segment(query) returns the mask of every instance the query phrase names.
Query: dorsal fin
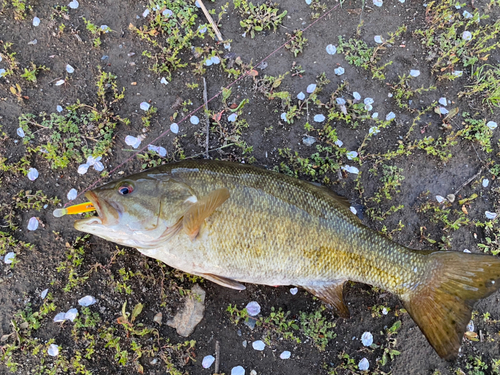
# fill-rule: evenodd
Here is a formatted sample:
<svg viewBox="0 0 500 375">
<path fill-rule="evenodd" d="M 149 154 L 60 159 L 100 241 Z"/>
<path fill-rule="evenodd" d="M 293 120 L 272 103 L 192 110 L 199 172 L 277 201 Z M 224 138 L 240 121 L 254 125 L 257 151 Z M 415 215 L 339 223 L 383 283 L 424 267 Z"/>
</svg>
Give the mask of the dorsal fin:
<svg viewBox="0 0 500 375">
<path fill-rule="evenodd" d="M 230 196 L 228 188 L 222 188 L 213 191 L 204 197 L 200 199 L 190 207 L 184 215 L 183 224 L 184 231 L 189 235 L 192 240 L 196 237 L 205 219 L 212 215 L 214 211 L 224 203 Z"/>
<path fill-rule="evenodd" d="M 338 315 L 344 318 L 350 318 L 349 310 L 344 301 L 343 296 L 343 287 L 346 280 L 335 280 L 335 281 L 319 285 L 309 286 L 305 285 L 301 286 L 308 291 L 328 304 L 331 305 Z"/>
</svg>

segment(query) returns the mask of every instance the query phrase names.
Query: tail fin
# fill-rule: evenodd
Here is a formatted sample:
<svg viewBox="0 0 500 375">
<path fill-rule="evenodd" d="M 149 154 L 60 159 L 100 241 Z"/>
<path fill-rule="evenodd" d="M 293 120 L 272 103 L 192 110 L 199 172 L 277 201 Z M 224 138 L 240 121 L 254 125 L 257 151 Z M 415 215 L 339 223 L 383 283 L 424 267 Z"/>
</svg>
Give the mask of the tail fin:
<svg viewBox="0 0 500 375">
<path fill-rule="evenodd" d="M 428 255 L 428 276 L 422 285 L 418 285 L 405 303 L 405 307 L 440 357 L 450 361 L 457 357 L 464 332 L 470 319 L 473 306 L 477 300 L 487 297 L 500 287 L 500 259 L 489 255 L 473 254 L 454 252 L 434 252 Z"/>
</svg>

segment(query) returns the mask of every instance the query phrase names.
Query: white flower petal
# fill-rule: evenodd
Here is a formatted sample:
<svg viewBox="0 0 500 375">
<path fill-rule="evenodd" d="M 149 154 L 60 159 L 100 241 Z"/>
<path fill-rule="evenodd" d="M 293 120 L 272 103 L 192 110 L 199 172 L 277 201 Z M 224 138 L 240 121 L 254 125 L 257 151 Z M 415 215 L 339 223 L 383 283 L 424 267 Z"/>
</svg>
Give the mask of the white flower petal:
<svg viewBox="0 0 500 375">
<path fill-rule="evenodd" d="M 378 7 L 381 7 L 383 5 L 383 1 L 381 0 L 373 0 L 373 4 Z"/>
<path fill-rule="evenodd" d="M 220 63 L 220 58 L 217 56 L 213 56 L 211 59 L 212 63 L 216 65 Z"/>
<path fill-rule="evenodd" d="M 326 52 L 331 55 L 337 54 L 336 53 L 337 49 L 336 48 L 333 44 L 330 44 L 326 46 Z"/>
<path fill-rule="evenodd" d="M 380 133 L 380 131 L 377 126 L 374 126 L 369 129 L 369 134 L 372 135 L 372 134 L 374 135 Z"/>
<path fill-rule="evenodd" d="M 20 126 L 17 130 L 17 135 L 21 137 L 22 138 L 26 137 L 25 136 L 25 133 L 23 129 Z"/>
<path fill-rule="evenodd" d="M 89 165 L 87 164 L 81 164 L 78 168 L 77 172 L 80 174 L 84 174 L 88 171 L 89 167 Z"/>
<path fill-rule="evenodd" d="M 77 190 L 74 188 L 73 188 L 67 193 L 67 197 L 69 201 L 73 200 L 77 198 L 78 194 Z"/>
<path fill-rule="evenodd" d="M 355 151 L 349 151 L 351 152 L 347 152 L 346 157 L 350 160 L 352 160 L 358 156 L 358 153 Z"/>
<path fill-rule="evenodd" d="M 498 126 L 496 122 L 492 121 L 488 121 L 490 122 L 486 123 L 486 125 L 489 129 L 493 130 L 497 128 L 497 126 Z"/>
<path fill-rule="evenodd" d="M 350 210 L 355 216 L 357 213 L 357 209 L 355 207 L 351 206 L 350 205 Z"/>
<path fill-rule="evenodd" d="M 353 92 L 353 95 L 354 99 L 359 101 L 360 99 L 361 101 L 361 95 L 357 92 Z"/>
<path fill-rule="evenodd" d="M 66 319 L 66 314 L 65 312 L 61 312 L 59 313 L 54 317 L 53 321 L 57 323 L 60 322 L 64 322 Z"/>
<path fill-rule="evenodd" d="M 373 344 L 373 335 L 369 332 L 364 332 L 361 337 L 362 344 L 367 347 Z"/>
<path fill-rule="evenodd" d="M 436 195 L 435 197 L 438 202 L 438 203 L 442 203 L 446 201 L 446 198 L 442 197 L 444 196 Z"/>
<path fill-rule="evenodd" d="M 414 77 L 418 77 L 421 73 L 420 70 L 413 69 L 411 70 L 410 71 L 410 76 Z"/>
<path fill-rule="evenodd" d="M 130 136 L 132 135 L 127 135 L 125 138 L 125 143 L 130 146 L 131 146 L 135 149 L 137 149 L 140 145 L 142 141 L 142 139 L 138 137 Z"/>
<path fill-rule="evenodd" d="M 354 174 L 358 174 L 359 173 L 359 169 L 353 166 L 347 165 L 340 167 L 347 172 Z"/>
<path fill-rule="evenodd" d="M 2 68 L 1 70 L 0 68 L 0 79 L 2 77 L 6 74 L 6 70 Z"/>
<path fill-rule="evenodd" d="M 177 123 L 172 123 L 170 126 L 170 131 L 175 134 L 177 134 L 179 131 L 179 127 Z"/>
<path fill-rule="evenodd" d="M 316 141 L 316 138 L 311 136 L 305 136 L 307 137 L 303 137 L 302 141 L 304 145 L 308 146 L 312 146 Z"/>
<path fill-rule="evenodd" d="M 245 375 L 245 369 L 241 366 L 236 366 L 231 369 L 231 375 Z"/>
<path fill-rule="evenodd" d="M 211 58 L 210 59 L 206 59 L 205 62 L 205 66 L 210 66 L 214 63 L 213 62 Z"/>
<path fill-rule="evenodd" d="M 61 79 L 62 80 L 58 80 L 55 84 L 55 86 L 60 86 L 64 84 L 65 82 L 65 80 Z"/>
<path fill-rule="evenodd" d="M 74 73 L 74 69 L 71 65 L 67 64 L 66 67 L 66 71 L 71 74 Z"/>
<path fill-rule="evenodd" d="M 40 25 L 40 19 L 38 17 L 34 17 L 32 23 L 34 24 L 32 25 L 36 27 Z"/>
<path fill-rule="evenodd" d="M 208 368 L 215 362 L 215 358 L 211 355 L 208 355 L 204 357 L 202 361 L 202 367 L 204 368 Z"/>
<path fill-rule="evenodd" d="M 98 161 L 96 161 L 93 167 L 94 167 L 95 170 L 99 172 L 103 170 L 104 170 L 104 166 L 102 162 Z"/>
<path fill-rule="evenodd" d="M 35 231 L 38 227 L 39 226 L 39 222 L 36 217 L 31 217 L 29 220 L 28 224 L 27 229 L 31 231 Z"/>
<path fill-rule="evenodd" d="M 325 121 L 326 118 L 325 117 L 323 114 L 318 114 L 314 116 L 314 121 L 317 122 L 321 122 Z"/>
<path fill-rule="evenodd" d="M 345 73 L 345 69 L 341 67 L 337 67 L 339 68 L 334 69 L 335 74 L 339 76 L 344 74 Z"/>
<path fill-rule="evenodd" d="M 28 172 L 27 177 L 32 181 L 36 180 L 39 176 L 39 173 L 36 168 L 30 168 Z"/>
<path fill-rule="evenodd" d="M 467 326 L 466 329 L 466 330 L 470 332 L 474 332 L 474 328 L 475 329 L 473 320 L 470 320 L 470 321 Z"/>
<path fill-rule="evenodd" d="M 297 99 L 302 100 L 306 99 L 305 98 L 305 94 L 302 92 L 301 92 L 297 95 Z"/>
<path fill-rule="evenodd" d="M 280 354 L 280 358 L 283 359 L 289 359 L 291 355 L 291 352 L 289 351 L 284 351 Z"/>
<path fill-rule="evenodd" d="M 149 9 L 145 9 L 142 15 L 144 17 L 142 18 L 146 18 L 150 13 L 150 10 Z"/>
<path fill-rule="evenodd" d="M 374 112 L 372 115 L 373 120 L 374 119 L 378 118 L 378 114 L 379 116 L 378 112 Z"/>
<path fill-rule="evenodd" d="M 452 76 L 453 75 L 457 77 L 461 77 L 463 75 L 463 71 L 455 70 L 452 72 Z"/>
<path fill-rule="evenodd" d="M 63 111 L 63 107 L 59 105 L 57 105 L 56 109 L 59 113 Z"/>
<path fill-rule="evenodd" d="M 195 125 L 199 124 L 200 121 L 198 117 L 193 115 L 192 117 L 191 115 L 190 122 Z"/>
<path fill-rule="evenodd" d="M 465 19 L 469 19 L 473 18 L 473 15 L 469 12 L 466 10 L 463 11 L 463 16 Z"/>
<path fill-rule="evenodd" d="M 336 101 L 337 105 L 346 105 L 346 100 L 342 98 L 336 98 Z"/>
<path fill-rule="evenodd" d="M 49 290 L 48 288 L 44 290 L 43 290 L 40 295 L 41 298 L 44 299 L 45 299 L 46 295 L 47 296 Z"/>
<path fill-rule="evenodd" d="M 492 220 L 493 220 L 497 217 L 497 213 L 488 211 L 486 211 L 485 214 L 486 218 Z"/>
<path fill-rule="evenodd" d="M 79 6 L 79 2 L 76 0 L 74 0 L 69 3 L 69 7 L 72 9 L 77 9 Z"/>
<path fill-rule="evenodd" d="M 78 310 L 75 308 L 73 308 L 69 310 L 65 313 L 65 319 L 70 321 L 73 322 L 75 318 L 76 318 L 78 314 Z"/>
<path fill-rule="evenodd" d="M 366 358 L 362 358 L 358 365 L 359 370 L 364 371 L 368 370 L 369 366 L 369 363 L 367 359 Z"/>
<path fill-rule="evenodd" d="M 444 106 L 447 106 L 448 103 L 446 98 L 445 97 L 441 97 L 438 102 L 440 102 L 438 103 Z"/>
<path fill-rule="evenodd" d="M 483 179 L 482 184 L 482 186 L 486 188 L 486 186 L 487 188 L 489 184 L 489 180 L 487 179 Z"/>
<path fill-rule="evenodd" d="M 141 102 L 140 105 L 140 109 L 144 111 L 148 111 L 150 107 L 150 104 L 146 102 Z"/>
<path fill-rule="evenodd" d="M 59 352 L 59 347 L 55 344 L 51 344 L 48 349 L 47 352 L 50 356 L 54 356 L 52 357 L 58 356 Z"/>
<path fill-rule="evenodd" d="M 162 77 L 160 81 L 160 83 L 161 83 L 165 85 L 167 85 L 169 83 L 166 79 L 165 77 Z"/>
<path fill-rule="evenodd" d="M 265 343 L 261 340 L 257 340 L 252 343 L 252 346 L 254 350 L 263 351 L 265 348 Z"/>
<path fill-rule="evenodd" d="M 168 9 L 165 9 L 162 13 L 163 16 L 169 17 L 173 15 L 173 14 L 172 10 Z"/>
<path fill-rule="evenodd" d="M 338 147 L 342 147 L 343 146 L 343 142 L 339 139 L 338 139 L 334 142 Z"/>
<path fill-rule="evenodd" d="M 386 121 L 389 121 L 395 118 L 396 116 L 393 112 L 389 112 L 386 116 Z"/>
<path fill-rule="evenodd" d="M 9 264 L 11 264 L 15 258 L 16 256 L 17 255 L 13 252 L 9 252 L 5 255 L 4 259 L 4 263 Z"/>
<path fill-rule="evenodd" d="M 232 113 L 232 114 L 228 116 L 228 121 L 231 122 L 235 122 L 238 116 L 236 113 Z"/>
<path fill-rule="evenodd" d="M 294 287 L 292 288 L 290 288 L 290 292 L 292 295 L 296 295 L 298 292 L 298 288 Z"/>
<path fill-rule="evenodd" d="M 259 304 L 255 301 L 250 301 L 246 306 L 247 311 L 250 316 L 255 316 L 259 314 L 261 310 L 261 308 Z"/>
<path fill-rule="evenodd" d="M 374 103 L 374 99 L 369 97 L 368 97 L 364 99 L 364 104 L 367 105 L 372 105 Z"/>
<path fill-rule="evenodd" d="M 471 40 L 472 38 L 472 36 L 471 32 L 468 31 L 464 31 L 462 35 L 462 39 L 463 39 L 467 41 Z"/>
<path fill-rule="evenodd" d="M 315 84 L 312 84 L 308 85 L 308 86 L 306 90 L 307 93 L 313 93 L 316 89 L 317 85 Z"/>
</svg>

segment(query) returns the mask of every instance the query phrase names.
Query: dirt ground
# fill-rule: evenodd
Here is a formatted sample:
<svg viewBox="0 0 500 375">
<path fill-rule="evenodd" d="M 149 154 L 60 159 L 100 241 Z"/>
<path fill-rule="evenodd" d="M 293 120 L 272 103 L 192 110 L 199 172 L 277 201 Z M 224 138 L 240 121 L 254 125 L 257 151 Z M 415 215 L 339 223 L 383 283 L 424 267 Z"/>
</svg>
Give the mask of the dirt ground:
<svg viewBox="0 0 500 375">
<path fill-rule="evenodd" d="M 248 374 L 500 374 L 500 321 L 499 292 L 478 303 L 457 362 L 447 362 L 439 358 L 396 297 L 365 284 L 350 283 L 344 292 L 352 318 L 340 319 L 304 290 L 292 295 L 290 288 L 248 285 L 245 291 L 235 291 L 192 277 L 146 257 L 136 251 L 75 231 L 72 216 L 55 218 L 51 212 L 66 203 L 70 188 L 81 193 L 101 177 L 92 165 L 84 175 L 77 172 L 89 155 L 100 156 L 105 172 L 113 172 L 97 184 L 173 160 L 205 157 L 207 116 L 202 110 L 205 79 L 210 123 L 208 142 L 209 158 L 247 163 L 325 184 L 349 200 L 366 225 L 387 234 L 396 242 L 412 248 L 496 253 L 500 248 L 498 219 L 500 190 L 499 145 L 499 99 L 482 85 L 500 64 L 498 41 L 500 5 L 497 1 L 430 2 L 386 0 L 379 7 L 372 1 L 288 1 L 278 4 L 255 2 L 280 11 L 261 15 L 263 30 L 246 17 L 261 14 L 244 2 L 205 1 L 226 42 L 220 44 L 200 8 L 182 1 L 80 1 L 76 9 L 54 1 L 13 0 L 0 3 L 0 88 L 0 374 L 214 374 L 214 365 L 204 370 L 201 362 L 206 355 L 219 356 L 220 373 L 231 374 L 234 367 L 242 366 Z M 166 324 L 183 306 L 185 297 L 196 282 L 206 291 L 204 319 L 187 339 Z M 249 301 L 257 301 L 262 309 L 255 329 L 237 319 Z M 53 322 L 55 315 L 77 307 L 76 321 Z M 136 152 L 149 143 L 164 147 L 168 155 L 161 157 L 153 151 Z M 128 136 L 145 136 L 137 150 L 124 141 Z M 365 348 L 360 340 L 364 331 L 373 334 L 374 345 Z M 85 309 L 77 301 L 88 294 L 98 301 Z M 298 30 L 308 28 L 287 47 L 277 50 Z M 38 228 L 32 232 L 26 228 L 31 217 L 37 217 Z M 263 351 L 253 350 L 252 343 L 260 339 L 267 344 Z M 482 19 L 469 25 L 463 10 Z M 229 92 L 210 100 L 239 76 Z M 57 357 L 47 353 L 52 343 L 60 348 Z M 33 182 L 27 176 L 30 167 L 40 174 Z M 179 133 L 170 132 L 158 139 L 176 121 Z M 365 357 L 370 368 L 363 372 L 358 366 Z M 140 303 L 143 307 L 134 320 L 130 314 Z M 291 351 L 290 359 L 280 359 L 282 351 Z M 328 45 L 336 46 L 336 54 L 327 53 Z M 492 49 L 485 51 L 478 44 L 481 40 Z M 307 92 L 310 84 L 317 84 L 315 92 Z M 5 263 L 13 251 L 15 263 Z M 251 25 L 246 33 L 241 21 Z M 365 108 L 365 98 L 374 98 Z"/>
</svg>

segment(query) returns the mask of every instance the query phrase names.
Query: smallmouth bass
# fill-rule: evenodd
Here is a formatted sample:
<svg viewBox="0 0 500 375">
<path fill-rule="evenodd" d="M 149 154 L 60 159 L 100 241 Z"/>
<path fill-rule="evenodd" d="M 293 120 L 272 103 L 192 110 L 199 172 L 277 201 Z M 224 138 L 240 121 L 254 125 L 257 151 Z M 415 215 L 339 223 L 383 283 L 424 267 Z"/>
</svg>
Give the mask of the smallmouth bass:
<svg viewBox="0 0 500 375">
<path fill-rule="evenodd" d="M 396 294 L 438 354 L 449 361 L 456 358 L 475 301 L 493 293 L 500 285 L 500 259 L 489 255 L 442 251 L 416 251 L 398 244 L 362 224 L 350 210 L 347 202 L 324 187 L 252 166 L 224 162 L 199 160 L 167 164 L 105 185 L 87 192 L 86 196 L 96 208 L 98 216 L 77 220 L 74 225 L 77 230 L 93 234 L 121 245 L 137 248 L 143 254 L 160 260 L 173 267 L 205 278 L 223 286 L 239 290 L 245 289 L 244 283 L 271 285 L 293 285 L 302 287 L 332 306 L 341 317 L 349 317 L 349 312 L 343 298 L 343 285 L 348 280 L 370 284 Z"/>
</svg>

